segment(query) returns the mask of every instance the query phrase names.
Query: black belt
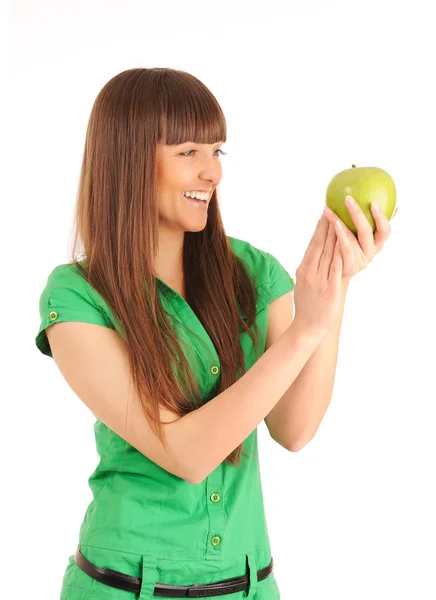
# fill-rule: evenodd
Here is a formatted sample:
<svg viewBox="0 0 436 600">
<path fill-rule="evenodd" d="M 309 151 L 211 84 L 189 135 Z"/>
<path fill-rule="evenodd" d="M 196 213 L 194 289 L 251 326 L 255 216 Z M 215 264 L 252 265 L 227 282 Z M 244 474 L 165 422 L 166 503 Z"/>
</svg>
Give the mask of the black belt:
<svg viewBox="0 0 436 600">
<path fill-rule="evenodd" d="M 245 589 L 248 583 L 248 575 L 240 576 L 208 584 L 195 584 L 188 586 L 180 586 L 156 583 L 153 596 L 180 598 L 193 598 L 219 596 L 229 594 L 236 593 Z M 77 547 L 74 557 L 76 563 L 80 569 L 93 578 L 107 585 L 127 591 L 131 591 L 139 595 L 141 587 L 142 579 L 132 576 L 107 568 L 99 568 L 85 558 Z M 273 570 L 273 558 L 267 567 L 257 571 L 257 582 L 265 579 Z"/>
</svg>

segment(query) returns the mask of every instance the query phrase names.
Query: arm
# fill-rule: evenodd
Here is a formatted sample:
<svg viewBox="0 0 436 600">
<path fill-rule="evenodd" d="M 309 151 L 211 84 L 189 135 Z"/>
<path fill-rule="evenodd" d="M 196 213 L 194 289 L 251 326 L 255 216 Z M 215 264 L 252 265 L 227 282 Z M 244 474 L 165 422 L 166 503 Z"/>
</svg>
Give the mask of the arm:
<svg viewBox="0 0 436 600">
<path fill-rule="evenodd" d="M 186 415 L 172 426 L 171 443 L 175 453 L 182 456 L 186 466 L 192 465 L 193 470 L 189 476 L 193 482 L 199 483 L 213 470 L 257 427 L 276 404 L 301 371 L 306 362 L 321 342 L 320 337 L 308 335 L 294 322 L 237 382 L 198 409 Z"/>
<path fill-rule="evenodd" d="M 243 376 L 227 389 L 199 408 L 181 417 L 174 413 L 175 421 L 163 426 L 170 456 L 166 452 L 160 441 L 151 430 L 131 381 L 125 343 L 114 330 L 94 324 L 78 322 L 63 322 L 47 327 L 47 332 L 53 356 L 67 383 L 92 412 L 99 419 L 140 452 L 164 469 L 194 484 L 200 483 L 241 443 L 246 439 L 272 409 L 293 382 L 322 339 L 316 335 L 309 335 L 296 324 L 292 324 Z M 165 420 L 172 416 L 168 410 L 163 413 Z"/>
<path fill-rule="evenodd" d="M 272 438 L 288 450 L 297 451 L 304 447 L 314 436 L 327 410 L 332 396 L 338 353 L 339 339 L 348 284 L 343 284 L 343 296 L 342 307 L 336 323 L 311 356 L 298 376 L 279 401 L 265 418 L 265 422 Z M 267 348 L 271 346 L 293 322 L 294 312 L 292 291 L 270 303 L 269 309 L 267 343 Z"/>
</svg>

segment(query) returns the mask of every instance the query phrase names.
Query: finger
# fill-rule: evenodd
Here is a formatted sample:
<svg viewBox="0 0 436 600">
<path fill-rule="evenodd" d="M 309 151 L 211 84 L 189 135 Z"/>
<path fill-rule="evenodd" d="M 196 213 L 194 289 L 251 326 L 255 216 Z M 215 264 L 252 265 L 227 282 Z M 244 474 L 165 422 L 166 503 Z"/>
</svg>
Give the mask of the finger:
<svg viewBox="0 0 436 600">
<path fill-rule="evenodd" d="M 355 235 L 345 224 L 338 216 L 334 211 L 332 211 L 329 207 L 325 206 L 324 209 L 326 215 L 330 222 L 334 227 L 336 232 L 337 224 L 338 219 L 342 226 L 349 240 L 353 245 L 353 240 L 357 240 Z"/>
<path fill-rule="evenodd" d="M 311 251 L 308 257 L 308 261 L 307 272 L 315 275 L 318 273 L 320 262 L 322 256 L 325 251 L 325 246 L 327 242 L 328 238 L 329 228 L 329 222 L 327 218 L 323 215 L 322 222 L 322 226 L 320 230 L 318 235 L 314 238 L 312 246 Z"/>
<path fill-rule="evenodd" d="M 318 270 L 319 258 L 323 250 L 328 229 L 329 222 L 325 215 L 323 214 L 318 222 L 317 226 L 312 237 L 304 255 L 301 265 L 307 270 L 314 270 L 314 263 L 316 266 L 315 272 Z"/>
<path fill-rule="evenodd" d="M 334 253 L 337 236 L 335 232 L 334 228 L 330 222 L 329 225 L 327 238 L 324 249 L 320 259 L 318 272 L 319 276 L 328 281 L 330 266 L 332 262 Z"/>
<path fill-rule="evenodd" d="M 356 257 L 354 249 L 355 244 L 351 243 L 348 235 L 350 232 L 344 228 L 346 226 L 342 226 L 340 220 L 338 220 L 335 225 L 335 229 L 336 233 L 339 243 L 339 247 L 341 252 L 342 258 L 342 271 L 345 272 L 351 272 L 351 271 L 356 260 Z"/>
<path fill-rule="evenodd" d="M 369 222 L 359 204 L 351 196 L 347 196 L 345 201 L 346 207 L 357 229 L 357 237 L 360 245 L 365 255 L 370 256 L 373 250 L 374 240 L 372 228 Z"/>
<path fill-rule="evenodd" d="M 342 282 L 342 278 L 343 262 L 340 245 L 340 242 L 337 238 L 335 246 L 333 257 L 330 268 L 329 275 L 329 283 L 335 287 L 340 286 Z"/>
<path fill-rule="evenodd" d="M 385 242 L 389 236 L 391 232 L 391 226 L 386 216 L 382 210 L 377 210 L 373 202 L 371 205 L 371 211 L 373 216 L 376 223 L 376 230 L 374 233 L 374 244 L 376 247 L 376 252 L 380 251 Z"/>
</svg>

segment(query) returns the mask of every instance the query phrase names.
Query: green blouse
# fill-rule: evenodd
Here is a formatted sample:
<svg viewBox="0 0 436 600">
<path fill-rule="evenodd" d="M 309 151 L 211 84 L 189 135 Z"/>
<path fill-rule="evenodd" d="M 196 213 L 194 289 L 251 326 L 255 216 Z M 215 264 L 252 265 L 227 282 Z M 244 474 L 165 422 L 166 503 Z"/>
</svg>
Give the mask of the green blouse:
<svg viewBox="0 0 436 600">
<path fill-rule="evenodd" d="M 85 512 L 79 535 L 78 546 L 86 558 L 101 568 L 107 567 L 143 579 L 140 599 L 152 598 L 155 582 L 177 585 L 211 582 L 253 573 L 267 566 L 272 559 L 265 514 L 259 466 L 257 428 L 244 440 L 244 448 L 251 458 L 242 455 L 239 467 L 222 462 L 201 484 L 194 485 L 166 471 L 134 448 L 97 418 L 94 429 L 99 462 L 88 480 L 93 497 Z M 52 356 L 45 329 L 54 323 L 69 321 L 87 322 L 119 330 L 119 325 L 100 294 L 88 284 L 74 265 L 62 264 L 53 269 L 41 294 L 39 303 L 41 322 L 35 341 L 41 353 Z M 213 398 L 220 373 L 220 359 L 205 329 L 185 299 L 157 277 L 159 291 L 165 310 L 175 318 L 173 325 L 199 384 L 205 402 Z M 267 333 L 268 304 L 276 298 L 294 289 L 294 283 L 289 274 L 275 257 L 245 241 L 228 236 L 233 250 L 244 262 L 255 282 L 258 292 L 256 320 L 260 333 L 260 354 L 264 353 Z M 63 580 L 61 600 L 97 598 L 133 600 L 138 597 L 134 593 L 108 586 L 90 577 L 76 566 L 73 553 L 69 557 Z M 280 598 L 274 572 L 259 582 L 252 576 L 249 597 L 258 600 L 274 600 Z M 255 361 L 254 346 L 248 334 L 241 330 L 240 339 L 248 370 Z M 246 590 L 229 595 L 232 600 L 247 598 Z"/>
</svg>

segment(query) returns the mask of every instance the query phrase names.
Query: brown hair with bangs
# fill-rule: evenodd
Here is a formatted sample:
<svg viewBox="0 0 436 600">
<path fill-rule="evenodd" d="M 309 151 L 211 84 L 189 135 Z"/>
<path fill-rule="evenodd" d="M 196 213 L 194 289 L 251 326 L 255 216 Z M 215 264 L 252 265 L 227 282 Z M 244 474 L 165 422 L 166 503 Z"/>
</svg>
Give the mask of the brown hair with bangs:
<svg viewBox="0 0 436 600">
<path fill-rule="evenodd" d="M 154 268 L 158 247 L 158 229 L 159 215 L 156 194 L 156 145 L 159 141 L 169 145 L 191 142 L 209 144 L 227 140 L 225 117 L 215 97 L 203 83 L 187 72 L 165 68 L 136 68 L 121 72 L 108 81 L 98 94 L 91 111 L 87 129 L 76 204 L 73 238 L 72 261 L 93 288 L 99 292 L 119 322 L 127 348 L 132 379 L 146 418 L 168 454 L 159 416 L 159 405 L 182 416 L 203 405 L 199 387 L 177 338 L 171 327 L 159 296 Z M 243 263 L 234 253 L 226 236 L 219 208 L 215 188 L 208 209 L 207 226 L 200 232 L 184 232 L 183 265 L 187 301 L 209 335 L 220 359 L 221 371 L 216 390 L 217 395 L 236 382 L 247 370 L 239 337 L 241 328 L 251 336 L 258 359 L 257 326 L 255 322 L 257 291 Z M 230 464 L 239 465 L 243 448 L 243 442 L 225 459 Z M 238 312 L 237 301 L 246 316 L 246 323 Z M 83 261 L 76 250 L 81 242 Z M 251 330 L 251 325 L 255 328 L 256 338 Z"/>
</svg>

